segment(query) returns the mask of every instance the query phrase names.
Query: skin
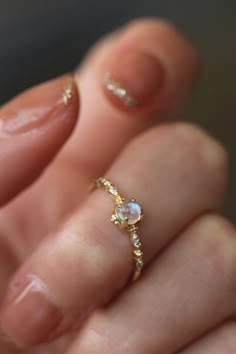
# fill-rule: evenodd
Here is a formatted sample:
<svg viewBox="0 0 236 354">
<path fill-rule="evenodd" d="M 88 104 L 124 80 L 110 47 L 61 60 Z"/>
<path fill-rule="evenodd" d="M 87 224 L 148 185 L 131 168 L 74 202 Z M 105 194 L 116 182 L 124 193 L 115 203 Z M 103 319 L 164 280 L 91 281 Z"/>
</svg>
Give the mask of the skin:
<svg viewBox="0 0 236 354">
<path fill-rule="evenodd" d="M 220 144 L 198 128 L 185 123 L 169 123 L 181 115 L 198 77 L 199 67 L 196 51 L 176 29 L 163 21 L 143 19 L 132 23 L 106 38 L 95 46 L 77 71 L 76 80 L 79 86 L 81 107 L 78 115 L 79 101 L 76 87 L 68 105 L 63 106 L 69 118 L 45 121 L 23 133 L 12 134 L 9 139 L 3 139 L 0 159 L 5 168 L 0 177 L 2 188 L 1 203 L 7 207 L 1 209 L 0 220 L 1 247 L 0 252 L 0 271 L 2 306 L 1 315 L 3 335 L 0 351 L 8 354 L 18 352 L 17 346 L 25 347 L 19 351 L 30 354 L 45 353 L 91 354 L 110 353 L 166 354 L 177 353 L 186 354 L 235 352 L 235 324 L 229 321 L 235 314 L 236 262 L 235 228 L 216 212 L 224 200 L 227 182 L 227 154 Z M 127 235 L 109 223 L 111 203 L 105 192 L 100 190 L 87 195 L 87 187 L 93 179 L 105 173 L 128 196 L 137 198 L 144 209 L 144 218 L 140 231 L 145 257 L 145 269 L 139 281 L 131 286 L 126 284 L 132 268 L 131 251 Z M 158 61 L 156 67 L 142 56 L 138 63 L 145 66 L 147 77 L 139 87 L 151 92 L 150 100 L 140 99 L 140 107 L 128 107 L 106 90 L 103 81 L 105 71 L 110 70 L 128 85 L 131 92 L 137 78 L 135 73 L 124 74 L 116 53 L 129 56 L 135 51 L 148 53 Z M 7 324 L 12 311 L 17 314 L 31 304 L 25 320 L 29 322 L 33 312 L 37 314 L 34 302 L 42 296 L 47 300 L 49 317 L 47 324 L 61 312 L 60 325 L 53 332 L 45 324 L 25 333 L 23 324 L 16 323 L 9 331 Z M 23 286 L 28 274 L 33 274 L 40 291 L 32 291 L 16 302 L 12 292 Z M 7 114 L 25 111 L 24 104 L 33 101 L 32 92 L 3 108 Z M 42 111 L 45 100 L 44 87 L 38 96 L 37 109 Z M 66 141 L 75 125 L 77 119 L 78 123 L 71 137 L 56 158 L 52 159 Z M 150 68 L 157 71 L 154 76 L 158 85 L 151 84 Z M 10 177 L 14 174 L 21 177 L 15 179 Z M 142 95 L 141 88 L 136 96 Z M 47 165 L 47 170 L 39 177 Z M 37 183 L 30 185 L 37 178 Z"/>
</svg>

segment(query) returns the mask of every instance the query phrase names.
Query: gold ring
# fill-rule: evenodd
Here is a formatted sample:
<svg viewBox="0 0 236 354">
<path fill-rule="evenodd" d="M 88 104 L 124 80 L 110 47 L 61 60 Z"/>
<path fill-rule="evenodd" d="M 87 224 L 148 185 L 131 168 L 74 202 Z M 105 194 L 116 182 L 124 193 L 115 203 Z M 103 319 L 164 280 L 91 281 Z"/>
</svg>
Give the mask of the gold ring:
<svg viewBox="0 0 236 354">
<path fill-rule="evenodd" d="M 138 235 L 138 228 L 137 224 L 143 219 L 143 214 L 142 207 L 138 204 L 134 198 L 127 200 L 121 196 L 117 188 L 108 180 L 104 177 L 101 177 L 93 182 L 91 190 L 98 188 L 103 188 L 108 191 L 114 201 L 111 219 L 111 222 L 120 227 L 128 232 L 133 248 L 134 261 L 135 265 L 133 274 L 132 281 L 136 281 L 140 276 L 144 265 L 142 245 L 140 239 Z"/>
</svg>

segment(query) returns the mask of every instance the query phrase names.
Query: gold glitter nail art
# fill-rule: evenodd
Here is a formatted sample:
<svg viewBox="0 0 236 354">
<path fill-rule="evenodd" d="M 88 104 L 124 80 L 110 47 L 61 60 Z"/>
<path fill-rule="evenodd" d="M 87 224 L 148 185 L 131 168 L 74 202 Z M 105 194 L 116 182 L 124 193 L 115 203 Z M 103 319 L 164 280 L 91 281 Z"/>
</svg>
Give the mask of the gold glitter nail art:
<svg viewBox="0 0 236 354">
<path fill-rule="evenodd" d="M 75 89 L 75 82 L 73 76 L 68 76 L 66 79 L 64 90 L 62 96 L 62 103 L 66 105 L 68 104 L 73 96 Z"/>
<path fill-rule="evenodd" d="M 138 101 L 130 94 L 128 90 L 123 87 L 122 86 L 121 84 L 113 79 L 110 73 L 107 73 L 105 76 L 105 80 L 106 88 L 110 91 L 117 97 L 121 99 L 125 105 L 130 107 L 134 107 L 138 105 Z"/>
</svg>

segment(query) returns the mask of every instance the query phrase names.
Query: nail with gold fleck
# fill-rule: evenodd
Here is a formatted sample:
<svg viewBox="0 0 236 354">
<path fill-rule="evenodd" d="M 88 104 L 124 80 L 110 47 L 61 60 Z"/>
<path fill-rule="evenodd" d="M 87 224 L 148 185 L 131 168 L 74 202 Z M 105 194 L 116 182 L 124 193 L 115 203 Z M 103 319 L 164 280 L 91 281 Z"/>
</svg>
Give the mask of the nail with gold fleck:
<svg viewBox="0 0 236 354">
<path fill-rule="evenodd" d="M 114 103 L 121 104 L 126 107 L 135 108 L 149 104 L 158 94 L 164 77 L 164 71 L 160 62 L 157 58 L 152 55 L 142 52 L 135 52 L 121 53 L 117 52 L 106 64 L 107 71 L 104 76 L 104 86 L 105 92 Z"/>
<path fill-rule="evenodd" d="M 121 83 L 118 82 L 113 79 L 110 73 L 107 73 L 105 76 L 105 81 L 107 89 L 120 99 L 121 99 L 126 106 L 130 106 L 130 107 L 139 105 L 138 104 L 138 101 L 129 93 L 127 89 L 123 88 Z"/>
<path fill-rule="evenodd" d="M 18 96 L 12 101 L 1 108 L 0 113 L 0 139 L 8 138 L 15 135 L 22 134 L 38 129 L 52 122 L 56 119 L 64 119 L 71 114 L 67 115 L 76 92 L 76 84 L 72 75 L 69 74 L 42 84 L 31 89 Z"/>
</svg>

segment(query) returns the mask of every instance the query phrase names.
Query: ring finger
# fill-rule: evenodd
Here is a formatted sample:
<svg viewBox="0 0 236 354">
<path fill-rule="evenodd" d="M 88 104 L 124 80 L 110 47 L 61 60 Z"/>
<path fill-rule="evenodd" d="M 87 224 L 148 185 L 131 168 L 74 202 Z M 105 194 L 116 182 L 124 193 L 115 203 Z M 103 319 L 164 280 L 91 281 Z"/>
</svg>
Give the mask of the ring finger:
<svg viewBox="0 0 236 354">
<path fill-rule="evenodd" d="M 3 326 L 6 332 L 20 344 L 29 345 L 55 338 L 79 324 L 92 310 L 110 299 L 119 289 L 125 285 L 132 269 L 132 259 L 129 241 L 125 233 L 113 226 L 110 222 L 111 205 L 104 191 L 95 191 L 85 202 L 59 230 L 47 238 L 17 273 L 10 284 L 1 316 Z M 216 208 L 221 202 L 224 195 L 226 171 L 226 154 L 219 144 L 196 128 L 182 124 L 171 124 L 151 130 L 135 139 L 126 148 L 108 172 L 107 177 L 120 187 L 126 196 L 135 197 L 141 202 L 145 212 L 145 218 L 140 229 L 146 264 L 187 224 L 198 215 L 206 210 Z"/>
</svg>

